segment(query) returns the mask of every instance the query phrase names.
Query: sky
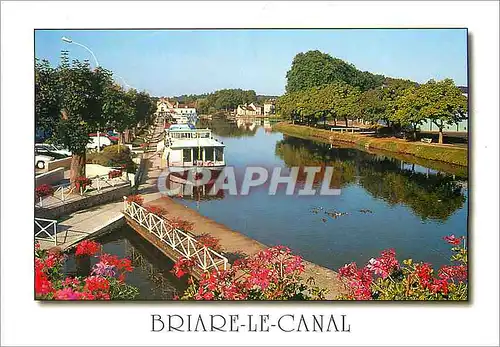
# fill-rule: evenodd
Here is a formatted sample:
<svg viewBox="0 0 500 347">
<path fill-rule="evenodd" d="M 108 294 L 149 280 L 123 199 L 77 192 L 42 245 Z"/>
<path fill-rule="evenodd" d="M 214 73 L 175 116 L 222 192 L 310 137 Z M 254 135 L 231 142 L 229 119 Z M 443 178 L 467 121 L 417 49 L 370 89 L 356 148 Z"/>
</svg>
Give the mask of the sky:
<svg viewBox="0 0 500 347">
<path fill-rule="evenodd" d="M 463 29 L 271 29 L 256 30 L 246 29 L 242 30 L 35 30 L 35 58 L 49 60 L 54 67 L 59 63 L 61 50 L 68 50 L 70 59 L 89 60 L 91 65 L 95 65 L 92 55 L 83 47 L 63 42 L 60 37 L 68 37 L 92 50 L 101 66 L 112 71 L 117 82 L 123 85 L 124 81 L 131 87 L 149 92 L 152 96 L 175 96 L 185 94 L 199 94 L 227 88 L 253 89 L 260 95 L 280 95 L 284 93 L 286 82 L 286 72 L 290 69 L 293 58 L 298 53 L 313 50 L 318 50 L 351 63 L 361 70 L 397 78 L 403 78 L 423 83 L 431 79 L 439 80 L 451 77 L 457 85 L 467 85 L 467 31 Z"/>
</svg>

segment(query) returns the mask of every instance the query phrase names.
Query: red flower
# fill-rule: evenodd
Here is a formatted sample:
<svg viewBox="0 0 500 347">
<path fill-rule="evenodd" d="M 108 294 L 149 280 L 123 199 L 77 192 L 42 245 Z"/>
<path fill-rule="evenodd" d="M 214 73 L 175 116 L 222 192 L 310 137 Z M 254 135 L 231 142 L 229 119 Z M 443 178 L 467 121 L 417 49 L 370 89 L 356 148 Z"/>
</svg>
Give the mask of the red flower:
<svg viewBox="0 0 500 347">
<path fill-rule="evenodd" d="M 84 240 L 77 245 L 75 255 L 78 256 L 90 255 L 91 256 L 97 254 L 101 249 L 101 245 L 97 242 L 89 240 Z"/>
<path fill-rule="evenodd" d="M 177 278 L 180 278 L 191 271 L 195 264 L 195 263 L 192 259 L 188 259 L 181 256 L 174 265 L 171 271 Z"/>
<path fill-rule="evenodd" d="M 467 279 L 467 267 L 464 265 L 458 265 L 454 266 L 453 265 L 449 266 L 442 266 L 438 272 L 438 277 L 444 280 L 462 281 L 466 281 Z"/>
<path fill-rule="evenodd" d="M 54 191 L 53 187 L 51 185 L 47 184 L 43 184 L 39 186 L 35 189 L 36 196 L 38 197 L 38 198 L 52 195 Z"/>
<path fill-rule="evenodd" d="M 443 237 L 444 240 L 450 244 L 455 245 L 456 245 L 460 244 L 463 239 L 463 237 L 461 237 L 457 238 L 454 234 L 447 236 Z"/>
<path fill-rule="evenodd" d="M 113 178 L 121 177 L 122 175 L 122 171 L 120 170 L 113 170 L 108 172 L 108 178 L 112 179 Z"/>
<path fill-rule="evenodd" d="M 416 273 L 419 279 L 419 281 L 422 287 L 426 288 L 429 284 L 431 279 L 432 269 L 429 263 L 425 263 L 421 264 L 417 264 L 416 267 Z"/>
<path fill-rule="evenodd" d="M 438 279 L 434 278 L 432 284 L 431 282 L 428 286 L 430 291 L 431 290 L 434 293 L 442 292 L 442 294 L 447 295 L 448 293 L 448 283 L 447 281 L 442 279 Z"/>
<path fill-rule="evenodd" d="M 205 246 L 217 252 L 222 252 L 222 248 L 220 244 L 220 239 L 217 238 L 207 233 L 205 233 L 195 237 L 196 240 Z"/>
<path fill-rule="evenodd" d="M 98 276 L 90 276 L 84 279 L 85 283 L 84 289 L 93 293 L 95 292 L 102 291 L 106 292 L 109 291 L 110 285 L 109 281 L 106 278 Z"/>
<path fill-rule="evenodd" d="M 142 196 L 140 195 L 130 195 L 128 196 L 127 197 L 127 202 L 135 202 L 137 204 L 142 206 L 144 200 Z"/>
</svg>

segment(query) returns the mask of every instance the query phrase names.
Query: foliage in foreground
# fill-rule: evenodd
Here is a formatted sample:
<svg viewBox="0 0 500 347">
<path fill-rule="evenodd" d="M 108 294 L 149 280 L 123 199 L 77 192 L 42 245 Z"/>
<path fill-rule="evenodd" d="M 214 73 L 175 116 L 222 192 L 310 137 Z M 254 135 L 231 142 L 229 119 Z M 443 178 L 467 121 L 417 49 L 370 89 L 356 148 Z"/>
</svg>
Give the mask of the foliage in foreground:
<svg viewBox="0 0 500 347">
<path fill-rule="evenodd" d="M 453 255 L 450 260 L 456 264 L 443 266 L 436 272 L 429 263 L 414 263 L 412 259 L 404 260 L 402 266 L 396 258 L 394 250 L 384 250 L 378 258 L 373 258 L 362 268 L 358 269 L 355 263 L 347 264 L 338 271 L 340 277 L 346 285 L 347 294 L 340 296 L 339 299 L 356 300 L 467 300 L 468 296 L 467 263 L 467 252 L 465 245 L 461 247 L 463 239 L 451 235 L 444 238 L 452 247 Z"/>
<path fill-rule="evenodd" d="M 325 291 L 308 282 L 304 282 L 301 276 L 306 269 L 302 258 L 291 253 L 290 249 L 282 246 L 277 246 L 262 251 L 250 257 L 236 260 L 230 269 L 218 272 L 214 271 L 204 273 L 200 281 L 196 281 L 190 278 L 190 284 L 182 296 L 182 300 L 323 300 Z M 182 277 L 185 273 L 191 270 L 194 263 L 181 257 L 174 267 L 173 271 L 178 277 Z"/>
<path fill-rule="evenodd" d="M 97 242 L 85 240 L 77 245 L 75 255 L 77 257 L 94 256 L 99 258 L 99 262 L 92 268 L 91 275 L 86 277 L 70 277 L 63 274 L 62 269 L 66 256 L 56 250 L 41 250 L 39 244 L 35 243 L 35 295 L 37 299 L 46 300 L 130 300 L 136 298 L 139 293 L 138 289 L 125 283 L 126 273 L 133 270 L 130 259 L 122 259 L 110 254 L 102 253 L 101 245 Z"/>
<path fill-rule="evenodd" d="M 396 258 L 394 250 L 384 250 L 376 260 L 372 258 L 365 267 L 358 269 L 355 263 L 347 264 L 338 271 L 339 277 L 345 285 L 345 291 L 335 299 L 340 300 L 468 300 L 467 261 L 467 249 L 459 246 L 463 239 L 452 235 L 444 238 L 447 242 L 453 245 L 451 261 L 458 264 L 444 266 L 435 272 L 429 263 L 415 263 L 410 259 L 404 260 L 402 266 Z M 189 286 L 181 296 L 180 300 L 324 300 L 328 289 L 316 287 L 310 280 L 304 281 L 301 276 L 306 269 L 302 258 L 291 253 L 290 249 L 282 246 L 276 246 L 260 252 L 253 256 L 237 260 L 230 269 L 203 273 L 200 280 L 188 277 Z M 171 271 L 179 278 L 191 273 L 195 265 L 193 260 L 180 257 Z"/>
</svg>

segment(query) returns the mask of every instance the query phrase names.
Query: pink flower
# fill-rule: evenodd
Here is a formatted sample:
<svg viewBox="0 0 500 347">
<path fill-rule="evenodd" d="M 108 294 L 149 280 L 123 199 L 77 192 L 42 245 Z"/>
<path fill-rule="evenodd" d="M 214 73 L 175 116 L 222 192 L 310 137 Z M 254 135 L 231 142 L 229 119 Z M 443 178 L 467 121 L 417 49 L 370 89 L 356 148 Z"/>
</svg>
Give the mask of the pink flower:
<svg viewBox="0 0 500 347">
<path fill-rule="evenodd" d="M 457 238 L 454 234 L 447 236 L 443 237 L 444 240 L 450 244 L 455 245 L 456 245 L 460 244 L 463 239 L 463 237 L 461 237 Z"/>
<path fill-rule="evenodd" d="M 77 300 L 80 298 L 80 294 L 77 292 L 76 292 L 71 288 L 69 287 L 65 287 L 67 288 L 64 288 L 55 292 L 55 299 L 58 300 Z"/>
<path fill-rule="evenodd" d="M 452 266 L 442 266 L 438 272 L 438 274 L 439 278 L 445 280 L 462 281 L 466 281 L 467 279 L 467 267 L 464 265 L 459 265 L 455 266 L 451 265 Z"/>
</svg>

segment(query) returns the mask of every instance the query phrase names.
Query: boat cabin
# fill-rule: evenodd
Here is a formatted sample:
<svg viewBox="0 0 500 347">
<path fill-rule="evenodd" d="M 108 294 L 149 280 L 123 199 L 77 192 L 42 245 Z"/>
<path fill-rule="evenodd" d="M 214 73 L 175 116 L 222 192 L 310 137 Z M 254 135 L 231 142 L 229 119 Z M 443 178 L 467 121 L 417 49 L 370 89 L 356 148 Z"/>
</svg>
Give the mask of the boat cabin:
<svg viewBox="0 0 500 347">
<path fill-rule="evenodd" d="M 185 167 L 191 167 L 195 166 L 202 167 L 218 167 L 225 166 L 224 153 L 224 144 L 213 138 L 212 134 L 210 129 L 197 129 L 188 124 L 175 124 L 165 129 L 164 150 L 164 158 L 168 166 Z"/>
</svg>

